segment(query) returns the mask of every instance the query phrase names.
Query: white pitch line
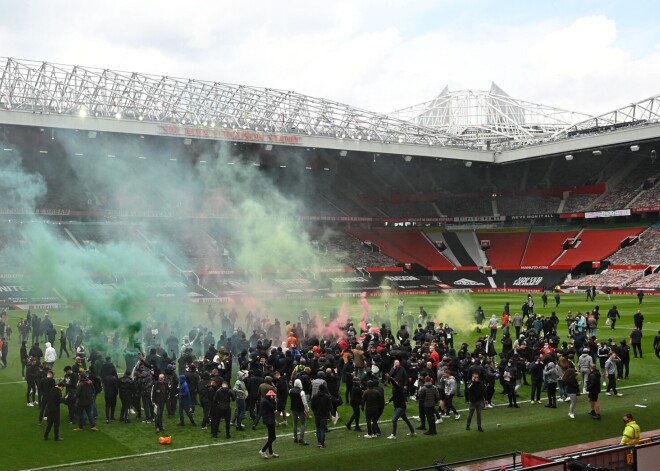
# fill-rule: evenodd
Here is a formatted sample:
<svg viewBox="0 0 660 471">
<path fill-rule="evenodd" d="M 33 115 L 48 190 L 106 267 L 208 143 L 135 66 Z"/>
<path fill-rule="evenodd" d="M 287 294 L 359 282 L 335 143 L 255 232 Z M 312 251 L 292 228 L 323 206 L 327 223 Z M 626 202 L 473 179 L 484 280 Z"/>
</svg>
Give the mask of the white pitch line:
<svg viewBox="0 0 660 471">
<path fill-rule="evenodd" d="M 5 382 L 0 382 L 0 385 L 20 384 L 25 383 L 27 382 L 24 379 L 23 381 Z"/>
<path fill-rule="evenodd" d="M 19 471 L 41 471 L 68 467 L 123 460 L 171 453 L 220 446 L 226 446 L 236 444 L 247 443 L 257 441 L 263 441 L 267 437 L 259 437 L 240 440 L 236 440 L 229 442 L 221 442 L 159 451 L 112 457 L 52 465 L 41 467 L 24 469 Z M 636 385 L 626 386 L 616 389 L 622 389 L 637 388 L 655 385 L 660 385 L 660 382 L 655 382 Z M 283 437 L 292 437 L 293 433 L 289 433 L 282 435 L 278 435 L 278 438 Z M 339 430 L 345 428 L 345 426 L 331 427 L 330 430 Z M 384 420 L 377 423 L 388 423 L 392 420 Z M 508 404 L 499 404 L 494 407 L 500 407 L 505 406 Z M 469 409 L 460 409 L 459 412 L 465 412 Z M 524 403 L 530 401 L 518 401 Z"/>
</svg>

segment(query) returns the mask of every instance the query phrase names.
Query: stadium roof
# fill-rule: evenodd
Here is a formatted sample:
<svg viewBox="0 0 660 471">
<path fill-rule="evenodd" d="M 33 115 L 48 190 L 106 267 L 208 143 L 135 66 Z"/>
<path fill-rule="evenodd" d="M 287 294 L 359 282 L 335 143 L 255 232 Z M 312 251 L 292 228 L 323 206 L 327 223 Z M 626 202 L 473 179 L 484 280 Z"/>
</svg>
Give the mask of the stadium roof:
<svg viewBox="0 0 660 471">
<path fill-rule="evenodd" d="M 660 138 L 660 95 L 599 116 L 593 116 L 513 99 L 494 83 L 489 91 L 466 90 L 453 93 L 446 88 L 433 100 L 385 115 L 320 98 L 311 97 L 290 91 L 93 68 L 0 57 L 0 123 L 19 125 L 150 135 L 165 135 L 174 137 L 252 142 L 268 145 L 289 145 L 336 150 L 345 155 L 349 152 L 367 152 L 497 163 L 593 149 Z"/>
<path fill-rule="evenodd" d="M 478 145 L 489 147 L 502 142 L 527 140 L 553 136 L 576 123 L 591 118 L 586 114 L 564 110 L 512 98 L 493 82 L 489 91 L 473 90 L 449 91 L 448 86 L 433 100 L 395 111 L 391 116 L 473 142 Z"/>
</svg>

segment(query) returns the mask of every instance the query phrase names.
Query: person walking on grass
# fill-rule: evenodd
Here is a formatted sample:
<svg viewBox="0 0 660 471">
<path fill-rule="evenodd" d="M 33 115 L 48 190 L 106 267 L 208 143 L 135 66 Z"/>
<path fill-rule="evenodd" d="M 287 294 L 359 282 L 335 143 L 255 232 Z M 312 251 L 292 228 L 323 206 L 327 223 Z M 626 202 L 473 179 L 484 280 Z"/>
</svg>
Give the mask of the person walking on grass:
<svg viewBox="0 0 660 471">
<path fill-rule="evenodd" d="M 268 437 L 266 442 L 260 451 L 261 457 L 265 459 L 277 458 L 280 456 L 273 452 L 273 444 L 276 439 L 276 425 L 275 420 L 276 406 L 275 402 L 276 392 L 274 389 L 269 389 L 262 398 L 259 405 L 259 414 L 268 432 Z"/>
<path fill-rule="evenodd" d="M 575 419 L 575 407 L 577 400 L 577 395 L 579 392 L 580 388 L 578 383 L 576 369 L 569 367 L 564 374 L 564 381 L 566 393 L 570 403 L 568 415 L 571 419 Z"/>
<path fill-rule="evenodd" d="M 179 426 L 185 426 L 184 417 L 184 410 L 193 427 L 197 427 L 193 415 L 193 410 L 194 402 L 185 375 L 179 375 L 179 389 L 178 393 L 179 403 Z"/>
<path fill-rule="evenodd" d="M 316 430 L 317 444 L 318 448 L 323 449 L 325 448 L 325 441 L 328 419 L 332 413 L 332 398 L 325 384 L 321 384 L 317 392 L 311 399 L 311 408 L 314 414 Z"/>
<path fill-rule="evenodd" d="M 433 385 L 431 381 L 427 379 L 423 386 L 418 393 L 418 399 L 423 406 L 425 417 L 428 423 L 428 429 L 423 435 L 437 435 L 435 416 L 435 408 L 440 400 L 440 395 L 438 389 Z"/>
<path fill-rule="evenodd" d="M 59 435 L 60 417 L 60 405 L 62 402 L 62 392 L 64 389 L 64 383 L 60 382 L 49 391 L 47 396 L 45 399 L 46 403 L 47 423 L 44 435 L 44 440 L 49 440 L 50 431 L 53 430 L 54 434 L 54 441 L 64 441 Z"/>
<path fill-rule="evenodd" d="M 591 409 L 589 413 L 593 419 L 601 420 L 601 409 L 598 400 L 599 395 L 601 391 L 601 375 L 596 365 L 592 363 L 590 373 L 587 379 L 587 387 L 588 399 Z"/>
<path fill-rule="evenodd" d="M 623 394 L 617 392 L 617 365 L 620 360 L 615 352 L 612 352 L 609 358 L 605 364 L 605 371 L 607 375 L 608 380 L 606 393 L 609 397 L 612 393 L 616 396 L 623 396 Z"/>
<path fill-rule="evenodd" d="M 392 418 L 392 434 L 386 438 L 393 440 L 397 438 L 397 424 L 400 417 L 406 424 L 410 430 L 407 435 L 412 437 L 416 436 L 415 430 L 406 413 L 407 406 L 406 405 L 406 392 L 403 385 L 400 384 L 394 377 L 390 377 L 390 382 L 392 386 L 392 395 L 387 404 L 394 403 L 394 412 Z"/>
</svg>

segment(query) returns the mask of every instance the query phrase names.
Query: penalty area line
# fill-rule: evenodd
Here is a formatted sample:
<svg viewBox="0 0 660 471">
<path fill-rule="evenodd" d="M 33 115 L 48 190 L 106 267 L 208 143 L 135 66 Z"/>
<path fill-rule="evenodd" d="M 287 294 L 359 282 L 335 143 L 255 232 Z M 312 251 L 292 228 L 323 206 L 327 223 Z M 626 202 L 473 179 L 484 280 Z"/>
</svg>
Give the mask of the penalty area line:
<svg viewBox="0 0 660 471">
<path fill-rule="evenodd" d="M 117 461 L 165 454 L 221 446 L 227 446 L 235 444 L 248 443 L 258 441 L 264 441 L 266 437 L 251 438 L 226 442 L 213 443 L 165 450 L 119 456 L 59 464 L 33 468 L 26 468 L 19 471 L 40 471 L 84 465 Z M 617 389 L 624 389 L 640 388 L 648 386 L 660 385 L 660 382 L 654 382 L 636 385 L 624 386 Z M 280 435 L 277 437 L 293 437 L 292 433 Z M 346 426 L 331 427 L 331 430 L 340 430 Z M 387 420 L 379 421 L 379 423 L 388 423 L 392 420 Z M 464 412 L 468 409 L 460 409 L 460 412 Z M 1 384 L 10 384 L 8 383 L 0 383 Z"/>
</svg>

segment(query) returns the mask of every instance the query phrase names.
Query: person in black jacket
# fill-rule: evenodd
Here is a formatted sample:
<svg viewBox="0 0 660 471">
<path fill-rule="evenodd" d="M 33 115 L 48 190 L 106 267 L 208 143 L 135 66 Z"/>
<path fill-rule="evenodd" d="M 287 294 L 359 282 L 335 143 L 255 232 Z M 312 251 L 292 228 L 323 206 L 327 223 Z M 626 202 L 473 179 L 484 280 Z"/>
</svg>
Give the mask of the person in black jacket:
<svg viewBox="0 0 660 471">
<path fill-rule="evenodd" d="M 51 389 L 55 387 L 56 383 L 54 379 L 54 374 L 52 370 L 48 370 L 45 377 L 41 378 L 39 382 L 38 386 L 40 393 L 41 398 L 39 420 L 39 424 L 41 425 L 45 414 L 47 403 L 47 399 Z"/>
<path fill-rule="evenodd" d="M 311 408 L 314 414 L 318 447 L 322 449 L 325 448 L 325 439 L 328 419 L 331 414 L 333 409 L 332 398 L 325 384 L 321 384 L 318 391 L 311 400 Z"/>
<path fill-rule="evenodd" d="M 37 385 L 39 369 L 39 365 L 35 357 L 30 357 L 27 367 L 25 376 L 27 384 L 27 389 L 26 396 L 27 406 L 33 407 L 39 403 L 36 401 Z"/>
<path fill-rule="evenodd" d="M 392 433 L 387 439 L 396 439 L 397 433 L 397 423 L 399 418 L 402 418 L 404 422 L 408 425 L 410 431 L 409 436 L 416 436 L 415 430 L 408 418 L 406 412 L 406 391 L 402 385 L 393 377 L 389 377 L 392 388 L 392 396 L 388 402 L 394 404 L 394 412 L 392 418 L 392 427 L 393 425 Z M 394 362 L 397 363 L 398 359 Z"/>
<path fill-rule="evenodd" d="M 44 434 L 44 440 L 48 440 L 51 429 L 52 428 L 54 432 L 54 441 L 64 441 L 59 435 L 60 415 L 60 405 L 62 402 L 62 392 L 64 388 L 64 383 L 60 382 L 55 386 L 53 386 L 47 394 L 45 402 L 46 402 L 47 424 Z"/>
<path fill-rule="evenodd" d="M 471 382 L 467 385 L 466 392 L 466 398 L 469 405 L 469 411 L 466 426 L 466 430 L 470 430 L 470 426 L 475 410 L 477 413 L 477 419 L 478 431 L 483 432 L 481 424 L 481 413 L 486 395 L 486 389 L 478 374 L 474 373 L 471 378 Z"/>
<path fill-rule="evenodd" d="M 260 401 L 260 415 L 268 431 L 268 439 L 260 451 L 260 455 L 265 459 L 273 458 L 277 458 L 280 456 L 273 452 L 273 444 L 276 439 L 275 417 L 276 407 L 275 402 L 276 392 L 273 390 L 269 390 Z"/>
<path fill-rule="evenodd" d="M 377 422 L 382 403 L 384 405 L 384 399 L 382 394 L 376 387 L 376 382 L 373 380 L 367 380 L 367 390 L 363 393 L 361 405 L 366 417 L 367 423 L 367 435 L 363 436 L 366 438 L 376 438 L 378 433 Z"/>
<path fill-rule="evenodd" d="M 355 422 L 355 426 L 354 430 L 359 432 L 363 431 L 362 430 L 359 425 L 361 406 L 363 391 L 360 382 L 357 377 L 354 377 L 352 383 L 352 387 L 350 395 L 350 405 L 352 409 L 353 413 L 350 419 L 347 423 L 346 426 L 348 430 L 351 430 L 351 426 L 354 420 Z"/>
<path fill-rule="evenodd" d="M 115 421 L 115 414 L 117 402 L 117 398 L 119 393 L 119 378 L 115 375 L 110 374 L 102 377 L 104 395 L 106 424 L 110 423 L 110 421 Z"/>
<path fill-rule="evenodd" d="M 92 431 L 97 431 L 95 418 L 93 412 L 93 407 L 95 394 L 95 390 L 93 385 L 86 373 L 80 373 L 78 383 L 76 386 L 75 399 L 75 403 L 78 414 L 78 427 L 73 430 L 76 431 L 82 431 L 85 424 L 85 417 L 87 417 Z"/>
<path fill-rule="evenodd" d="M 157 432 L 164 432 L 163 421 L 163 416 L 166 405 L 170 395 L 170 385 L 166 381 L 165 374 L 161 373 L 158 377 L 158 381 L 153 384 L 150 395 L 154 410 L 154 417 L 155 427 Z"/>
<path fill-rule="evenodd" d="M 118 379 L 118 389 L 119 397 L 121 401 L 120 422 L 130 423 L 129 413 L 132 405 L 135 386 L 132 378 L 131 377 L 131 371 L 127 370 L 122 378 Z"/>
<path fill-rule="evenodd" d="M 531 380 L 531 404 L 537 403 L 541 404 L 541 393 L 543 385 L 543 374 L 544 366 L 540 358 L 538 358 L 533 362 L 527 366 L 527 370 L 531 375 L 530 382 Z"/>
<path fill-rule="evenodd" d="M 224 419 L 227 439 L 231 438 L 230 432 L 231 420 L 231 402 L 235 400 L 235 394 L 229 387 L 228 382 L 223 380 L 220 387 L 215 393 L 213 398 L 211 412 L 212 416 L 211 421 L 211 433 L 213 438 L 217 438 L 219 425 L 220 420 Z"/>
</svg>

